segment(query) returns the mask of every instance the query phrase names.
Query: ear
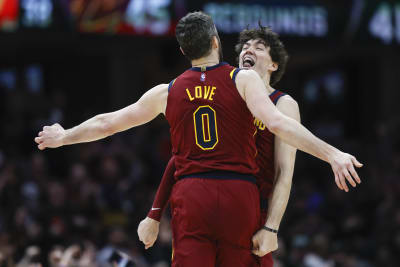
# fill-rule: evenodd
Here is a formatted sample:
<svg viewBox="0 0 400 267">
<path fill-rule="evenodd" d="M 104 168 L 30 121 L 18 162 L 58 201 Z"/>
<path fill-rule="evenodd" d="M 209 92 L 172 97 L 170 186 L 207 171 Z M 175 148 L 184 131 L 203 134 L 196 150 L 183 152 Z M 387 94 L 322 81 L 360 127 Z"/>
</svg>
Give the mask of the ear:
<svg viewBox="0 0 400 267">
<path fill-rule="evenodd" d="M 278 64 L 274 62 L 272 62 L 269 67 L 269 70 L 272 71 L 272 72 L 277 70 L 278 68 Z"/>
<path fill-rule="evenodd" d="M 212 39 L 212 48 L 214 49 L 218 49 L 219 48 L 219 44 L 218 40 L 216 36 L 213 36 Z"/>
<path fill-rule="evenodd" d="M 180 47 L 180 51 L 181 51 L 184 56 L 185 54 L 185 53 L 182 48 L 183 47 Z"/>
</svg>

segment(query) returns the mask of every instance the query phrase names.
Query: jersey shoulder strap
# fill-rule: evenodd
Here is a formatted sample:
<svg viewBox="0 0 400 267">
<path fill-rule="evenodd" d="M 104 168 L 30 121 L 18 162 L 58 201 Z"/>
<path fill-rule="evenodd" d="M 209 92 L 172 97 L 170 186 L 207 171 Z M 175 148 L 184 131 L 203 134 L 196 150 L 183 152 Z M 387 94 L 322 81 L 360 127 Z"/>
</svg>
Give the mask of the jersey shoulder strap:
<svg viewBox="0 0 400 267">
<path fill-rule="evenodd" d="M 230 73 L 230 77 L 236 84 L 235 80 L 238 73 L 241 69 L 239 68 L 234 68 Z"/>
<path fill-rule="evenodd" d="M 283 95 L 287 95 L 281 91 L 277 90 L 275 90 L 275 91 L 271 93 L 269 97 L 270 97 L 271 101 L 276 105 L 280 97 L 285 96 Z"/>
<path fill-rule="evenodd" d="M 168 88 L 168 92 L 170 92 L 170 90 L 174 84 L 176 80 L 176 78 L 174 79 L 169 83 Z"/>
</svg>

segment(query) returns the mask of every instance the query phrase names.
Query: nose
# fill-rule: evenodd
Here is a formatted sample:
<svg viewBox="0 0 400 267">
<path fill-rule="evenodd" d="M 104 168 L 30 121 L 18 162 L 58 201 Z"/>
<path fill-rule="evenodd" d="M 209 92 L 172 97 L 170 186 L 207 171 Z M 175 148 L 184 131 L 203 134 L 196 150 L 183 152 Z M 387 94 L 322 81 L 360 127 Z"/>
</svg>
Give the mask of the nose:
<svg viewBox="0 0 400 267">
<path fill-rule="evenodd" d="M 254 55 L 254 48 L 253 47 L 249 47 L 249 49 L 248 47 L 243 55 L 243 57 L 247 55 Z"/>
<path fill-rule="evenodd" d="M 247 48 L 245 55 L 248 54 L 249 54 L 253 55 L 254 53 L 254 48 L 250 46 L 250 47 Z"/>
</svg>

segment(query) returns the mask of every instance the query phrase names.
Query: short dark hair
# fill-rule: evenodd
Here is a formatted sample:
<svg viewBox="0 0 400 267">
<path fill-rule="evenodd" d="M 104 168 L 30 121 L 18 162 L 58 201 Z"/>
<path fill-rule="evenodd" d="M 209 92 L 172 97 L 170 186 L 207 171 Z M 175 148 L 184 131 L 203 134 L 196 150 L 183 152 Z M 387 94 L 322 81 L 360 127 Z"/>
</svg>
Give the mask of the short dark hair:
<svg viewBox="0 0 400 267">
<path fill-rule="evenodd" d="M 218 36 L 215 26 L 211 17 L 203 12 L 194 12 L 188 14 L 184 17 L 180 19 L 176 27 L 176 36 L 177 40 L 185 55 L 189 60 L 192 60 L 207 56 L 211 53 L 212 39 L 213 36 Z"/>
<path fill-rule="evenodd" d="M 270 54 L 272 61 L 278 64 L 278 69 L 271 74 L 270 84 L 273 85 L 280 81 L 285 71 L 286 65 L 289 57 L 287 52 L 283 44 L 279 39 L 279 35 L 271 30 L 271 28 L 262 26 L 259 22 L 259 29 L 246 29 L 242 31 L 239 35 L 239 40 L 235 47 L 235 50 L 239 56 L 245 43 L 250 40 L 254 40 L 259 39 L 263 41 L 266 46 L 270 47 Z"/>
</svg>

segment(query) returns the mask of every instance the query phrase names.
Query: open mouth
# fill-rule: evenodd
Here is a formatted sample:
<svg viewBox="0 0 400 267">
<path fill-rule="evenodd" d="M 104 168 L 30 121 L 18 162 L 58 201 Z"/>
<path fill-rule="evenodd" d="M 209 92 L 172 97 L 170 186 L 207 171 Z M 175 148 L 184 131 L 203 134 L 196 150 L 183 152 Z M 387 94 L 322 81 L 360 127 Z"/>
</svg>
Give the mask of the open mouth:
<svg viewBox="0 0 400 267">
<path fill-rule="evenodd" d="M 253 67 L 255 63 L 254 60 L 248 57 L 244 59 L 243 62 L 243 67 L 245 68 L 249 68 Z"/>
</svg>

